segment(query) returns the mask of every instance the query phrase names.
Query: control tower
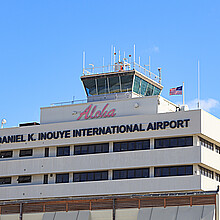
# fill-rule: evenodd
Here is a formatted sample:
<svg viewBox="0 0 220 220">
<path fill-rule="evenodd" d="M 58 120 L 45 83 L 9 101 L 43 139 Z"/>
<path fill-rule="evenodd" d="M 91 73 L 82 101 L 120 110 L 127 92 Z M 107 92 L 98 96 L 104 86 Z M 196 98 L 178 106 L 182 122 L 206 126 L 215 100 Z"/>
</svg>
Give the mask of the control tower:
<svg viewBox="0 0 220 220">
<path fill-rule="evenodd" d="M 148 69 L 134 62 L 127 62 L 128 58 L 124 58 L 121 62 L 119 57 L 119 61 L 110 66 L 94 67 L 93 63 L 91 68 L 83 68 L 83 74 L 81 78 L 87 97 L 87 102 L 110 100 L 131 98 L 149 96 L 160 95 L 163 87 L 161 84 L 161 71 L 158 67 L 159 74 L 157 75 L 153 73 Z"/>
</svg>

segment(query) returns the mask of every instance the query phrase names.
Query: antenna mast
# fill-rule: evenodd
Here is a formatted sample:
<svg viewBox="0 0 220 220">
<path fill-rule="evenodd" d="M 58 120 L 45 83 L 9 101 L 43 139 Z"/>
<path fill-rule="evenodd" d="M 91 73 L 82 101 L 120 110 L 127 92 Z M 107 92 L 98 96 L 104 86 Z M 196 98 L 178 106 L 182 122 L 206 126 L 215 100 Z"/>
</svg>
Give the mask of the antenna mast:
<svg viewBox="0 0 220 220">
<path fill-rule="evenodd" d="M 198 101 L 197 106 L 199 110 L 200 107 L 200 72 L 199 59 L 198 62 Z"/>
<path fill-rule="evenodd" d="M 86 74 L 84 73 L 85 65 L 85 51 L 83 51 L 83 74 Z"/>
</svg>

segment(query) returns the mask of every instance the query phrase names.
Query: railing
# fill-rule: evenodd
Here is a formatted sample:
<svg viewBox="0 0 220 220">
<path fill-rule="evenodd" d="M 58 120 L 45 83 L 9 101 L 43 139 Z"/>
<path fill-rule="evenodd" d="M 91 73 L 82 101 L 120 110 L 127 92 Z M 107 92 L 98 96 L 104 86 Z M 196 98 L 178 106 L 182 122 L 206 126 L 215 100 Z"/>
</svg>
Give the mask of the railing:
<svg viewBox="0 0 220 220">
<path fill-rule="evenodd" d="M 89 68 L 83 68 L 83 75 L 87 75 L 98 74 L 114 72 L 120 72 L 132 70 L 136 70 L 148 77 L 161 83 L 161 74 L 160 69 L 158 69 L 159 73 L 159 75 L 157 75 L 152 72 L 148 69 L 144 67 L 137 63 L 133 62 L 130 63 L 125 60 L 122 61 L 124 62 L 119 62 L 114 65 L 110 65 L 106 66 L 96 67 L 92 64 L 89 64 L 93 67 Z M 146 67 L 148 66 L 150 65 L 146 65 Z"/>
<path fill-rule="evenodd" d="M 61 102 L 55 103 L 50 104 L 50 107 L 57 106 L 68 105 L 75 104 L 86 103 L 87 101 L 87 99 L 82 99 L 84 100 L 74 100 L 65 102 Z"/>
</svg>

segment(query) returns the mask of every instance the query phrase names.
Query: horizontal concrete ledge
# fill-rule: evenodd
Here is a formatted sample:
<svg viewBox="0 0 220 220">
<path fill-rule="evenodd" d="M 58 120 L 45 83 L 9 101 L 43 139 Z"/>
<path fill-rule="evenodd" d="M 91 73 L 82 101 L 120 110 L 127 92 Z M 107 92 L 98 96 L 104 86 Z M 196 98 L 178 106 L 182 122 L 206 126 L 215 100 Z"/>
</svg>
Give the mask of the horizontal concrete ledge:
<svg viewBox="0 0 220 220">
<path fill-rule="evenodd" d="M 184 165 L 201 163 L 201 147 L 195 146 L 187 147 L 146 150 L 134 151 L 117 152 L 98 154 L 91 154 L 74 156 L 41 158 L 35 158 L 14 160 L 2 161 L 0 163 L 0 176 L 7 176 L 30 175 L 40 174 L 72 172 L 107 170 L 111 169 L 136 168 L 155 166 Z M 214 154 L 219 157 L 215 152 L 211 152 Z"/>
<path fill-rule="evenodd" d="M 33 185 L 5 187 L 0 187 L 0 200 L 27 199 L 35 199 L 63 197 L 78 196 L 92 196 L 111 195 L 143 193 L 149 193 L 156 192 L 154 193 L 169 192 L 191 191 L 212 190 L 216 190 L 215 185 L 215 181 L 206 177 L 201 176 L 197 175 L 190 176 L 184 176 L 166 177 L 154 178 L 138 179 L 103 181 L 92 182 L 74 183 L 52 184 Z M 202 181 L 205 181 L 206 188 L 202 188 Z"/>
</svg>

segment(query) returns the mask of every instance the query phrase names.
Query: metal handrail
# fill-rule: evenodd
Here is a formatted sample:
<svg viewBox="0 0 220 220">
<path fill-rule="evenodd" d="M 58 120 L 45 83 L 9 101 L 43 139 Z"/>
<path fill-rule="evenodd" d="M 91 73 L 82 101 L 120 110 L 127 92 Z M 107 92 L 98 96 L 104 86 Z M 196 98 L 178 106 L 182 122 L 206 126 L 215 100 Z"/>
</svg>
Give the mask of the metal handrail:
<svg viewBox="0 0 220 220">
<path fill-rule="evenodd" d="M 82 99 L 84 100 L 74 100 L 65 102 L 61 102 L 55 103 L 50 104 L 50 107 L 56 106 L 69 105 L 73 104 L 86 103 L 87 101 L 87 99 Z"/>
<path fill-rule="evenodd" d="M 120 72 L 132 70 L 136 70 L 143 74 L 144 75 L 156 81 L 157 79 L 160 84 L 161 82 L 161 78 L 160 73 L 157 75 L 146 68 L 135 62 L 132 62 L 130 63 L 124 60 L 124 61 L 116 63 L 117 64 L 111 65 L 96 67 L 94 67 L 94 65 L 90 68 L 83 68 L 83 75 L 87 75 L 98 74 L 114 72 Z M 146 66 L 148 66 L 147 64 Z"/>
</svg>

